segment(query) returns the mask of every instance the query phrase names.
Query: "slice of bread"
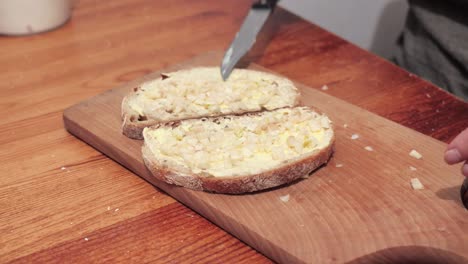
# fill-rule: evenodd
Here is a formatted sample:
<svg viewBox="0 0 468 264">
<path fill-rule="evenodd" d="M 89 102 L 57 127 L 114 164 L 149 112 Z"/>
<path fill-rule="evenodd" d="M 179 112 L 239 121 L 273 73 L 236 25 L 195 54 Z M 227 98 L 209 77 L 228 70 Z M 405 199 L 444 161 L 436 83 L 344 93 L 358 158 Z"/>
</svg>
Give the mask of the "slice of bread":
<svg viewBox="0 0 468 264">
<path fill-rule="evenodd" d="M 182 186 L 196 190 L 203 190 L 222 193 L 241 193 L 257 191 L 289 183 L 308 174 L 329 160 L 334 148 L 334 134 L 330 120 L 327 116 L 307 107 L 294 107 L 247 114 L 186 120 L 174 122 L 163 123 L 143 129 L 144 145 L 142 149 L 144 162 L 155 177 L 168 183 Z"/>
<path fill-rule="evenodd" d="M 235 69 L 225 83 L 221 77 L 219 67 L 201 67 L 191 69 L 162 74 L 160 79 L 155 80 L 144 83 L 125 97 L 122 103 L 122 118 L 123 122 L 122 129 L 124 135 L 136 139 L 142 139 L 143 128 L 159 123 L 195 118 L 217 116 L 233 114 L 238 114 L 296 106 L 299 102 L 299 92 L 293 83 L 287 79 L 268 73 L 244 69 Z"/>
</svg>

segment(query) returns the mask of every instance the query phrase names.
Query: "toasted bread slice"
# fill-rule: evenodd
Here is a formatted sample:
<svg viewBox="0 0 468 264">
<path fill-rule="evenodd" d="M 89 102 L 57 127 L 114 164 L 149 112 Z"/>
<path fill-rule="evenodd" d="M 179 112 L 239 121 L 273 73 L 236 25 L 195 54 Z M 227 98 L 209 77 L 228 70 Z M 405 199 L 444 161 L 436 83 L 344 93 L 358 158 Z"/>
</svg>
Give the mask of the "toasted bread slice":
<svg viewBox="0 0 468 264">
<path fill-rule="evenodd" d="M 187 119 L 245 113 L 297 106 L 299 99 L 299 91 L 292 82 L 284 78 L 268 73 L 244 69 L 235 69 L 227 81 L 221 80 L 220 69 L 215 67 L 201 67 L 164 74 L 158 79 L 144 83 L 125 97 L 122 103 L 123 134 L 131 138 L 142 139 L 142 129 L 154 124 Z"/>
<path fill-rule="evenodd" d="M 143 132 L 144 139 L 143 158 L 146 165 L 155 177 L 170 184 L 174 184 L 197 190 L 203 190 L 222 193 L 241 193 L 257 191 L 288 183 L 308 174 L 329 160 L 334 148 L 334 134 L 331 123 L 327 116 L 306 107 L 294 107 L 241 115 L 231 115 L 220 117 L 193 119 L 159 124 L 151 127 L 145 128 Z"/>
</svg>

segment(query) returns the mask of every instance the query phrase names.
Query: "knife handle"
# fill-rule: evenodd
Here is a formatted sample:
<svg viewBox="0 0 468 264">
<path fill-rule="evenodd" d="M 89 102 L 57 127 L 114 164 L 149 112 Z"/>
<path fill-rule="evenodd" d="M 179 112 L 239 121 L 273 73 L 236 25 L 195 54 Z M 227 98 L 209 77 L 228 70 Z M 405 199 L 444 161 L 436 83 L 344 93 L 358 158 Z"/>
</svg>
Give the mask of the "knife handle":
<svg viewBox="0 0 468 264">
<path fill-rule="evenodd" d="M 467 208 L 468 210 L 468 178 L 465 178 L 465 179 L 461 187 L 461 189 L 460 191 L 462 203 L 464 204 L 465 208 Z"/>
<path fill-rule="evenodd" d="M 277 4 L 278 0 L 259 0 L 253 4 L 252 7 L 253 8 L 267 8 L 271 9 L 275 8 L 276 4 Z"/>
</svg>

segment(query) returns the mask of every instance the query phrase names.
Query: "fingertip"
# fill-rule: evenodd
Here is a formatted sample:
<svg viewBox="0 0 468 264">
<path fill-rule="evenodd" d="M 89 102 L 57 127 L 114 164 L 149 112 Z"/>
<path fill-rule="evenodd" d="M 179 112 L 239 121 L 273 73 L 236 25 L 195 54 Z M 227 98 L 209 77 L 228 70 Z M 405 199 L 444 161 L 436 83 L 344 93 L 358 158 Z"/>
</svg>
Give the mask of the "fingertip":
<svg viewBox="0 0 468 264">
<path fill-rule="evenodd" d="M 454 164 L 462 161 L 462 157 L 459 151 L 455 148 L 454 148 L 446 151 L 444 155 L 445 162 L 449 164 Z"/>
<path fill-rule="evenodd" d="M 468 160 L 462 167 L 462 174 L 466 177 L 468 178 Z"/>
</svg>

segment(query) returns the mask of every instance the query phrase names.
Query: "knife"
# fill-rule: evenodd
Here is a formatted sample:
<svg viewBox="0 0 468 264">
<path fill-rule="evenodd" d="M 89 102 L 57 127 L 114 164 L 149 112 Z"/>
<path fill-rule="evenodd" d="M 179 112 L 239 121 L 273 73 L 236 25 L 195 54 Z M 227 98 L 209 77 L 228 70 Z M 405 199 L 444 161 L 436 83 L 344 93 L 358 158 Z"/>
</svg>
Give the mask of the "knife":
<svg viewBox="0 0 468 264">
<path fill-rule="evenodd" d="M 253 4 L 238 33 L 236 35 L 232 43 L 225 54 L 221 64 L 221 74 L 224 81 L 227 79 L 240 59 L 248 52 L 255 42 L 257 36 L 269 16 L 273 11 L 278 0 L 260 0 Z"/>
</svg>

